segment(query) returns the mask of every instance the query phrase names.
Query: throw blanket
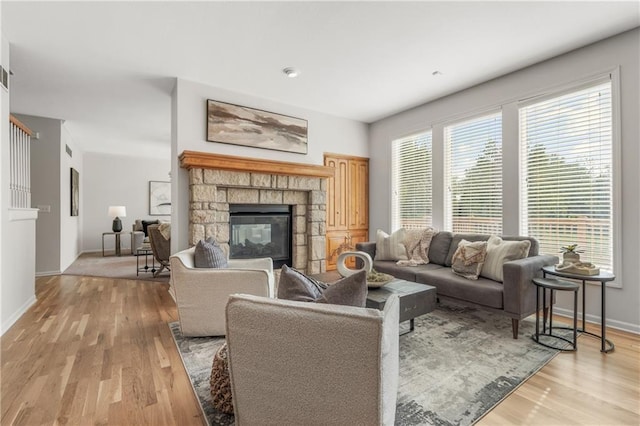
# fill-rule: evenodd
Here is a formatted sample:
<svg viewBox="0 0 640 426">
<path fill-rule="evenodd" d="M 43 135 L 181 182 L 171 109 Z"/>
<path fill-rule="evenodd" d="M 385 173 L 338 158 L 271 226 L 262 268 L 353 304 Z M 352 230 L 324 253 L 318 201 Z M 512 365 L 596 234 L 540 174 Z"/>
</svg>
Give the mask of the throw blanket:
<svg viewBox="0 0 640 426">
<path fill-rule="evenodd" d="M 169 240 L 171 236 L 171 224 L 169 223 L 161 223 L 158 228 L 158 230 L 164 238 L 165 240 Z"/>
<path fill-rule="evenodd" d="M 415 266 L 429 263 L 428 253 L 431 241 L 435 232 L 434 228 L 429 227 L 424 229 L 415 229 L 407 230 L 405 236 L 403 243 L 407 252 L 407 256 L 409 260 L 400 260 L 395 263 L 399 266 Z"/>
</svg>

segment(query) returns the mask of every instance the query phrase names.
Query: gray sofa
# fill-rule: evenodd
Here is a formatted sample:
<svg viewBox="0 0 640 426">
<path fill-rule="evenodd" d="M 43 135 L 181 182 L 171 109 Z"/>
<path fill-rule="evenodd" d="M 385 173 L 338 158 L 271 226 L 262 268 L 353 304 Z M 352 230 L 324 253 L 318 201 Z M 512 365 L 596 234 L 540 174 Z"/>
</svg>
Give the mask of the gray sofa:
<svg viewBox="0 0 640 426">
<path fill-rule="evenodd" d="M 516 340 L 518 336 L 519 321 L 535 313 L 536 301 L 535 285 L 531 282 L 534 277 L 541 276 L 541 270 L 543 266 L 557 264 L 559 259 L 555 256 L 538 254 L 539 244 L 535 238 L 502 236 L 503 240 L 510 241 L 528 239 L 531 243 L 528 258 L 507 262 L 503 264 L 504 282 L 502 283 L 480 276 L 478 280 L 470 280 L 456 274 L 451 270 L 452 258 L 461 240 L 474 241 L 489 240 L 489 235 L 475 234 L 459 234 L 443 231 L 435 234 L 431 242 L 428 254 L 430 264 L 415 266 L 398 266 L 394 260 L 374 260 L 373 265 L 375 270 L 389 274 L 401 279 L 436 286 L 438 299 L 448 299 L 502 314 L 512 319 L 513 336 Z M 375 259 L 376 243 L 372 242 L 356 243 L 356 249 L 367 253 Z"/>
</svg>

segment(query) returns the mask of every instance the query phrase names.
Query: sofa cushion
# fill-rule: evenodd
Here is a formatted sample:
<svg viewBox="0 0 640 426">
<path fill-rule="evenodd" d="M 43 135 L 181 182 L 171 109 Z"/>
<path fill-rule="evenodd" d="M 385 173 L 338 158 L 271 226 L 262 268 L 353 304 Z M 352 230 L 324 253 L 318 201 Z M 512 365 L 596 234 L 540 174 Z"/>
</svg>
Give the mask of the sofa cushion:
<svg viewBox="0 0 640 426">
<path fill-rule="evenodd" d="M 374 261 L 373 268 L 377 271 L 393 275 L 394 277 L 408 281 L 416 281 L 416 273 L 422 271 L 442 268 L 442 266 L 430 263 L 429 264 L 414 266 L 399 266 L 393 261 Z"/>
<path fill-rule="evenodd" d="M 378 229 L 376 233 L 376 247 L 375 260 L 407 260 L 406 250 L 403 243 L 405 238 L 406 230 L 401 228 L 389 235 L 383 231 Z"/>
<path fill-rule="evenodd" d="M 278 298 L 283 299 L 307 302 L 312 302 L 361 307 L 366 307 L 367 284 L 366 281 L 367 272 L 363 270 L 344 278 L 329 285 L 309 277 L 293 268 L 283 265 L 278 286 Z"/>
<path fill-rule="evenodd" d="M 531 244 L 529 240 L 513 241 L 505 241 L 498 236 L 492 235 L 487 242 L 487 251 L 485 261 L 482 267 L 481 275 L 486 278 L 494 280 L 499 282 L 503 282 L 503 266 L 504 262 L 527 258 Z"/>
<path fill-rule="evenodd" d="M 221 247 L 211 238 L 207 240 L 200 240 L 196 245 L 194 252 L 194 266 L 197 268 L 228 268 L 228 262 L 225 254 Z"/>
<path fill-rule="evenodd" d="M 456 274 L 449 268 L 436 268 L 421 271 L 416 273 L 416 282 L 429 285 L 436 287 L 438 296 L 449 297 L 473 303 L 492 308 L 503 309 L 503 291 L 504 287 L 501 283 L 481 277 L 477 280 L 469 280 Z"/>
<path fill-rule="evenodd" d="M 448 231 L 440 231 L 433 236 L 430 246 L 429 251 L 429 255 L 430 263 L 434 263 L 440 265 L 445 265 L 450 246 L 453 238 L 454 234 Z"/>
<path fill-rule="evenodd" d="M 470 242 L 466 240 L 461 240 L 452 260 L 452 270 L 456 273 L 468 279 L 477 280 L 481 272 L 486 257 L 487 249 L 487 242 L 483 241 Z"/>
<path fill-rule="evenodd" d="M 459 245 L 460 241 L 465 240 L 470 242 L 483 241 L 487 241 L 491 235 L 479 234 L 453 234 L 446 259 L 443 266 L 451 266 L 454 253 L 455 253 Z"/>
</svg>

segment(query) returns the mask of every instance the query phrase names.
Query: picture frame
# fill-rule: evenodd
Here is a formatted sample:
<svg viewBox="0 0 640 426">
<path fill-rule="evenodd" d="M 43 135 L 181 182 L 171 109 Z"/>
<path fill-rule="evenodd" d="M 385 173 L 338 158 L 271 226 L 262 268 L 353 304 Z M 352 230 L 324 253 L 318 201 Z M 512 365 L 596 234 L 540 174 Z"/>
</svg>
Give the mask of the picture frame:
<svg viewBox="0 0 640 426">
<path fill-rule="evenodd" d="M 162 181 L 149 181 L 149 215 L 154 216 L 166 216 L 171 215 L 171 183 Z"/>
<path fill-rule="evenodd" d="M 70 216 L 79 216 L 79 172 L 72 167 L 70 170 Z"/>
<path fill-rule="evenodd" d="M 207 103 L 207 141 L 246 146 L 250 147 L 298 153 L 307 155 L 308 150 L 308 125 L 307 120 L 271 112 L 218 101 L 209 99 Z"/>
</svg>

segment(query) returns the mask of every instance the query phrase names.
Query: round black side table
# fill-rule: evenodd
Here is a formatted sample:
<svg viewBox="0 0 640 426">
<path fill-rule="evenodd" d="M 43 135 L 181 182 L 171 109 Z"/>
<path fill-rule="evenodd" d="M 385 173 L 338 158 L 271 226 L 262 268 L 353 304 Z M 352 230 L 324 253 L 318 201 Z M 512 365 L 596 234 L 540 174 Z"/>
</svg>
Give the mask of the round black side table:
<svg viewBox="0 0 640 426">
<path fill-rule="evenodd" d="M 544 346 L 562 351 L 577 351 L 577 324 L 578 302 L 578 291 L 580 287 L 577 283 L 555 279 L 537 277 L 532 280 L 536 287 L 536 330 L 532 338 L 535 342 Z M 573 291 L 574 295 L 574 305 L 573 328 L 553 326 L 553 303 L 555 291 Z M 571 344 L 572 348 L 561 347 L 545 343 L 540 340 L 541 335 L 566 342 Z M 553 329 L 569 329 L 573 331 L 573 341 L 561 336 L 553 333 Z M 549 320 L 548 333 L 546 328 L 547 318 L 547 302 L 546 291 L 550 289 Z M 543 317 L 542 332 L 540 332 L 540 295 L 542 292 Z"/>
<path fill-rule="evenodd" d="M 582 328 L 578 330 L 582 333 L 597 338 L 601 339 L 601 353 L 607 353 L 612 352 L 615 348 L 614 343 L 606 338 L 606 283 L 615 280 L 615 275 L 610 272 L 602 271 L 597 275 L 584 275 L 569 273 L 565 271 L 557 271 L 554 266 L 544 266 L 542 269 L 543 273 L 543 277 L 550 275 L 556 276 L 562 278 L 567 278 L 582 281 Z M 601 334 L 599 335 L 586 331 L 586 324 L 585 317 L 586 307 L 585 303 L 586 295 L 586 283 L 587 281 L 601 284 Z"/>
</svg>

